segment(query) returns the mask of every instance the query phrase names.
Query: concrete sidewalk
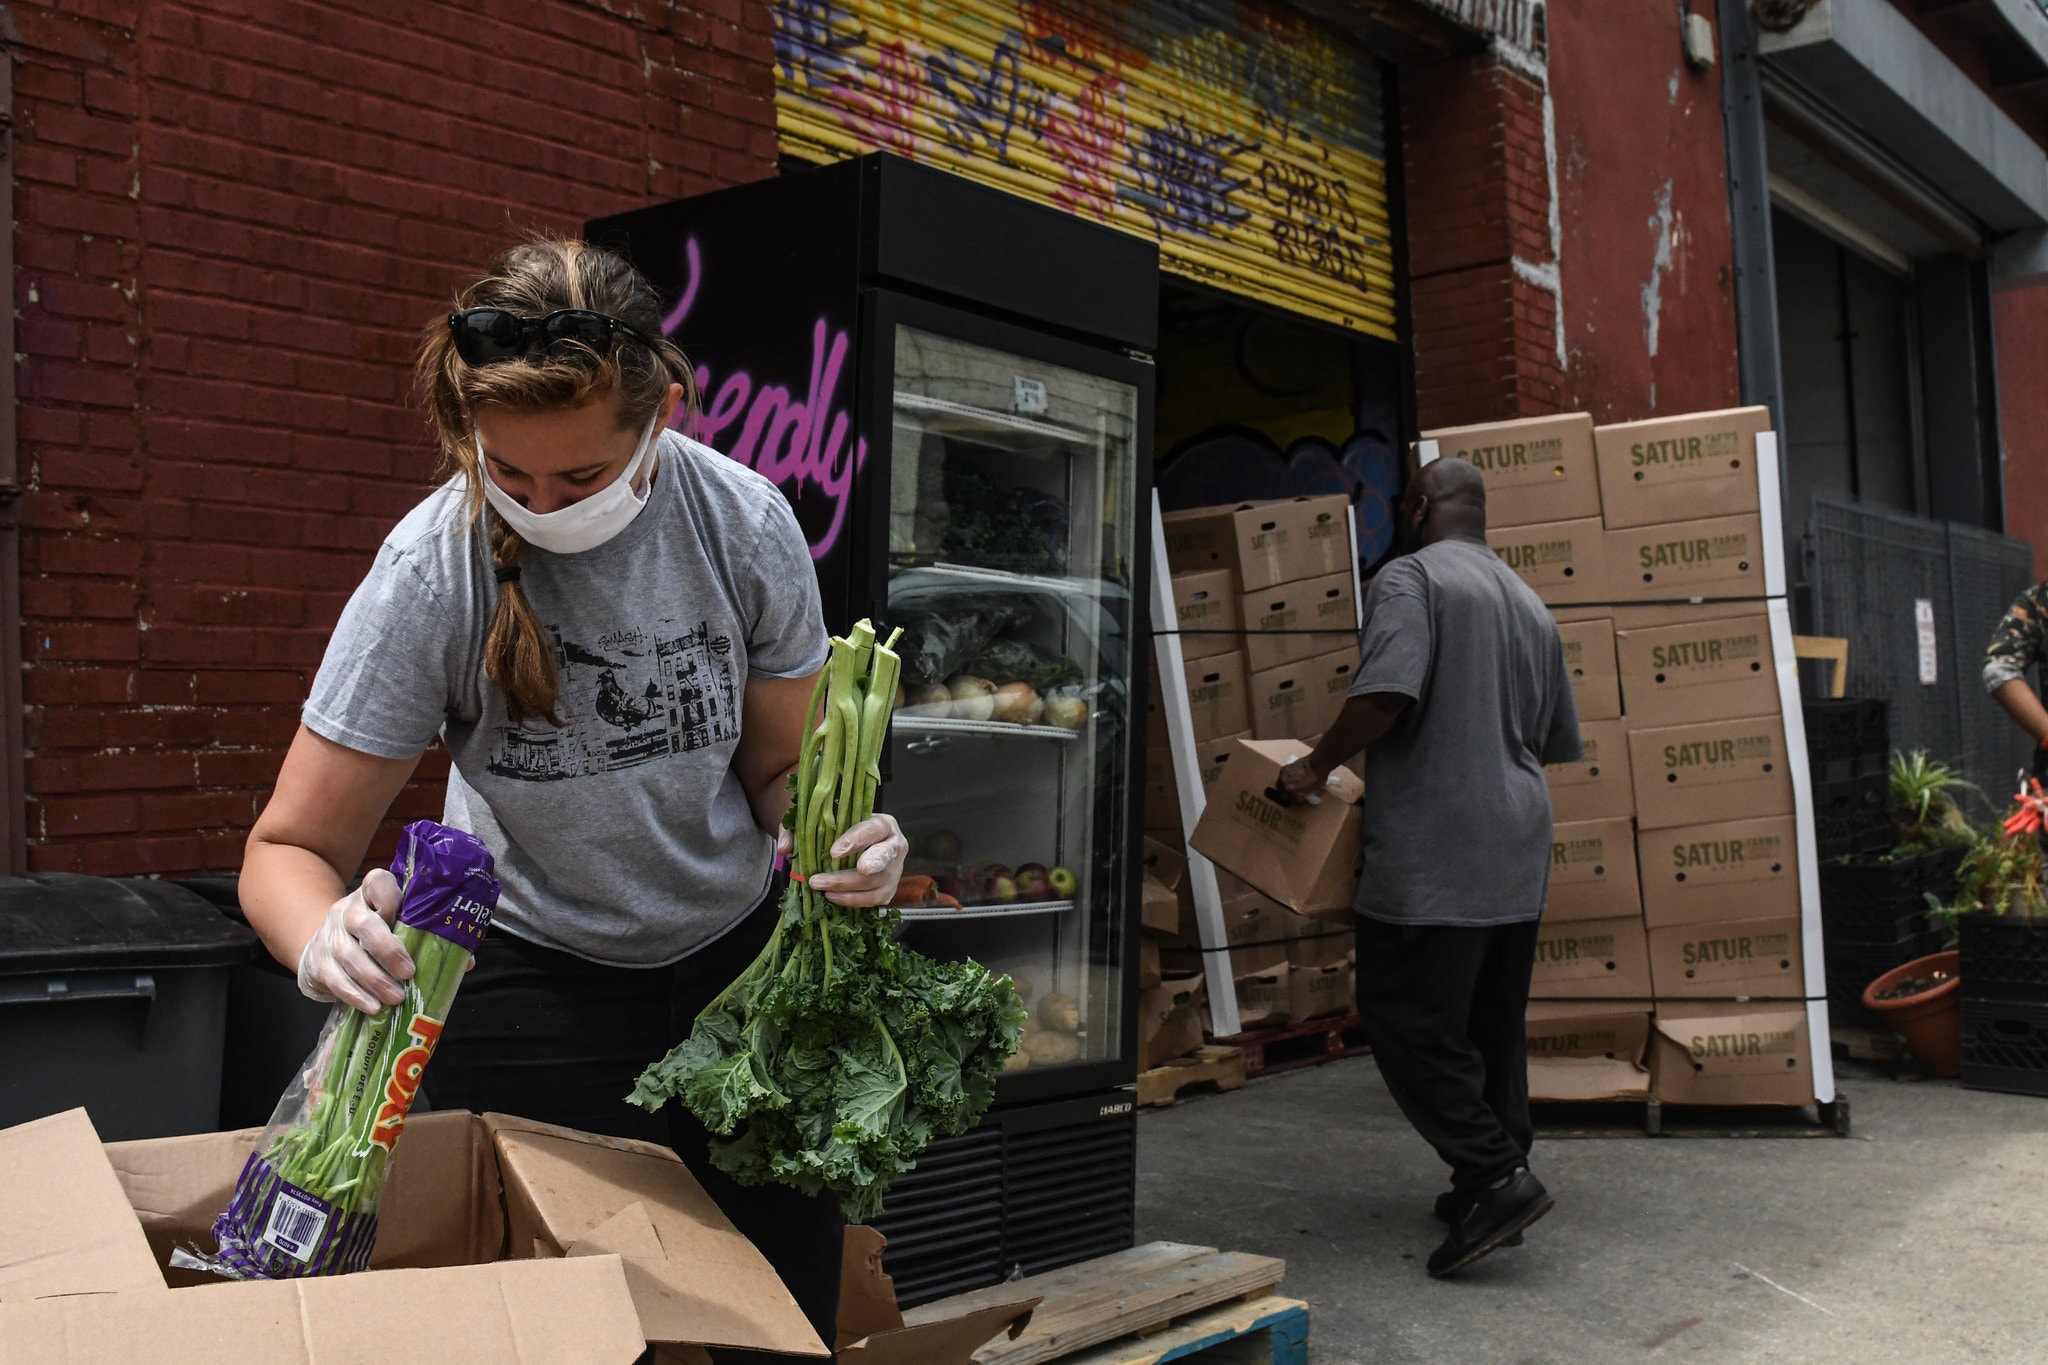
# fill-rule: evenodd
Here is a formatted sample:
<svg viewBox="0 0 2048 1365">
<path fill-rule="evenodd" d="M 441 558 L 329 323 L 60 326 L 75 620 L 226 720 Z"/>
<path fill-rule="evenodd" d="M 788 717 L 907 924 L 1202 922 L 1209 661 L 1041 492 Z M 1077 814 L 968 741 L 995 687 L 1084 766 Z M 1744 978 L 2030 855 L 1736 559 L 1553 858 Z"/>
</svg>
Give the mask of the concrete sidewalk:
<svg viewBox="0 0 2048 1365">
<path fill-rule="evenodd" d="M 1139 1238 L 1186 1241 L 1285 1257 L 1289 1272 L 1280 1292 L 1311 1301 L 1313 1365 L 1497 1362 L 1528 1365 L 1618 1361 L 1863 1362 L 2048 1361 L 2048 1101 L 1963 1091 L 1953 1082 L 1898 1081 L 1850 1070 L 1839 1083 L 1852 1105 L 1855 1135 L 1846 1139 L 1613 1139 L 1540 1142 L 1532 1164 L 1560 1201 L 1520 1249 L 1500 1250 L 1453 1281 L 1430 1281 L 1421 1264 L 1442 1234 L 1428 1210 L 1447 1173 L 1400 1116 L 1368 1057 L 1265 1079 L 1230 1095 L 1204 1097 L 1140 1116 Z"/>
</svg>

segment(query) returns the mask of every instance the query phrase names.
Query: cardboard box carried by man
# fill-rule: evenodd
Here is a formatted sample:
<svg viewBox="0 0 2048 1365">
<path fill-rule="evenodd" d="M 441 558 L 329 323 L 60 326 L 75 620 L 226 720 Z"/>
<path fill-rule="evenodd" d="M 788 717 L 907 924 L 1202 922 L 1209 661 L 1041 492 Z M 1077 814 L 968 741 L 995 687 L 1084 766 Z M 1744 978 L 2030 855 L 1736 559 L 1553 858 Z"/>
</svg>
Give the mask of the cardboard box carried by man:
<svg viewBox="0 0 2048 1365">
<path fill-rule="evenodd" d="M 0 1356 L 63 1365 L 230 1365 L 368 1360 L 413 1365 L 631 1365 L 652 1342 L 669 1362 L 704 1362 L 707 1345 L 825 1359 L 830 1353 L 764 1258 L 730 1223 L 671 1151 L 652 1144 L 604 1138 L 500 1115 L 420 1113 L 409 1120 L 383 1201 L 371 1269 L 347 1276 L 231 1283 L 200 1272 L 164 1268 L 174 1246 L 211 1246 L 210 1230 L 260 1132 L 253 1130 L 102 1145 L 84 1110 L 73 1110 L 0 1131 L 0 1169 L 7 1171 L 7 1197 L 0 1200 Z M 879 1332 L 839 1358 L 877 1365 L 965 1365 L 976 1346 L 1030 1315 L 1031 1303 L 1016 1303 L 982 1321 Z"/>
<path fill-rule="evenodd" d="M 1239 742 L 1239 751 L 1209 792 L 1205 812 L 1192 837 L 1193 846 L 1213 862 L 1294 911 L 1307 915 L 1349 915 L 1360 875 L 1363 783 L 1345 768 L 1335 769 L 1317 805 L 1280 802 L 1276 788 L 1280 771 L 1292 759 L 1309 754 L 1309 746 L 1294 740 Z"/>
</svg>

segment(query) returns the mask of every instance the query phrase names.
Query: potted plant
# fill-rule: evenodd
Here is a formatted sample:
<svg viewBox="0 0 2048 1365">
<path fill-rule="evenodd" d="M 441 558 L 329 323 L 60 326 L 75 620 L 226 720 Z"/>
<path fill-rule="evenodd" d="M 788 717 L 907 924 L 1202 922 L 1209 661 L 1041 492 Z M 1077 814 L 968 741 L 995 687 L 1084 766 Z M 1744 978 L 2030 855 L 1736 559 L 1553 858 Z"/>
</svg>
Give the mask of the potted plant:
<svg viewBox="0 0 2048 1365">
<path fill-rule="evenodd" d="M 1932 1076 L 1946 1078 L 1957 1076 L 1961 1069 L 1961 1041 L 1960 978 L 1957 951 L 1950 950 L 1913 960 L 1885 972 L 1864 989 L 1862 1004 L 1898 1035 L 1921 1068 Z"/>
<path fill-rule="evenodd" d="M 1945 904 L 1955 896 L 1957 868 L 1977 839 L 1962 811 L 1963 794 L 1976 790 L 1951 767 L 1917 750 L 1893 754 L 1888 772 L 1887 807 L 1895 843 L 1885 854 L 1848 857 L 1820 867 L 1820 887 L 1829 994 L 1843 1022 L 1876 1022 L 1861 1011 L 1866 987 L 1876 975 L 1949 945 L 1927 913 L 1929 902 Z"/>
</svg>

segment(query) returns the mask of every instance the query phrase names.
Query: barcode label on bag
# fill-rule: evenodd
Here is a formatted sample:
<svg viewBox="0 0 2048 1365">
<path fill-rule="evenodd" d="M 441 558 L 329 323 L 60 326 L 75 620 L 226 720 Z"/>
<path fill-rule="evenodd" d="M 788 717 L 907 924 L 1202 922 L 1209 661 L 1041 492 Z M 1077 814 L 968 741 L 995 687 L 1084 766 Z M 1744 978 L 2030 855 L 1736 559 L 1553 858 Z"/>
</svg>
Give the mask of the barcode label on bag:
<svg viewBox="0 0 2048 1365">
<path fill-rule="evenodd" d="M 276 1193 L 262 1237 L 264 1241 L 301 1263 L 309 1261 L 320 1242 L 329 1217 L 329 1211 L 315 1203 L 297 1197 L 281 1189 Z"/>
</svg>

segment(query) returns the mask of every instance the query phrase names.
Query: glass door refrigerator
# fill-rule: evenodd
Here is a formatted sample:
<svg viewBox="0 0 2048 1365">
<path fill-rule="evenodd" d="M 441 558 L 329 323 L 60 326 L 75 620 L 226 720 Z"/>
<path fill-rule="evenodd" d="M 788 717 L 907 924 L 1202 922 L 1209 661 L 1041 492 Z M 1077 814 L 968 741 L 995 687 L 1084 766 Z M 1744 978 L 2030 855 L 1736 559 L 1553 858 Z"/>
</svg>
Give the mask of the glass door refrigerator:
<svg viewBox="0 0 2048 1365">
<path fill-rule="evenodd" d="M 903 941 L 933 956 L 969 957 L 1013 976 L 1033 1016 L 1025 1047 L 978 1130 L 934 1145 L 890 1193 L 878 1225 L 891 1242 L 884 1261 L 906 1305 L 1128 1247 L 1134 1235 L 1136 1016 L 1143 673 L 1147 636 L 1152 364 L 1158 313 L 1157 249 L 1151 242 L 883 153 L 590 223 L 591 239 L 624 249 L 663 291 L 667 330 L 697 367 L 701 391 L 695 436 L 780 485 L 809 536 L 830 627 L 841 632 L 861 615 L 904 630 L 905 696 L 891 731 L 880 806 L 898 816 L 913 844 L 909 872 L 931 880 L 930 904 L 903 911 Z"/>
</svg>

